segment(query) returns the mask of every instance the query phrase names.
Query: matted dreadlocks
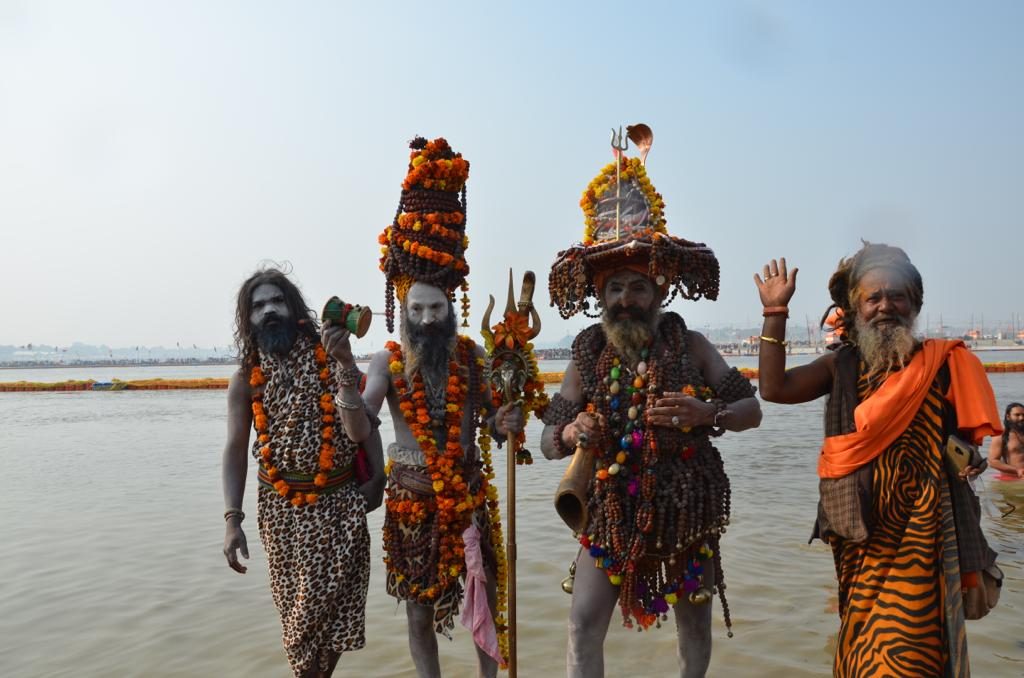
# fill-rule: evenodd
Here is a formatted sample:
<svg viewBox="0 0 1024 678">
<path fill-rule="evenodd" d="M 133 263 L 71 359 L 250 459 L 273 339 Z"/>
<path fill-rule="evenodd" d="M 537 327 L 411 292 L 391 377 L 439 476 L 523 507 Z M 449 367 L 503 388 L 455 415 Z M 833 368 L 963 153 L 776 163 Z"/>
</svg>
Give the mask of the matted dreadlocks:
<svg viewBox="0 0 1024 678">
<path fill-rule="evenodd" d="M 293 320 L 297 325 L 297 334 L 305 336 L 314 341 L 319 341 L 319 328 L 316 315 L 307 305 L 299 289 L 287 276 L 283 271 L 275 267 L 269 267 L 260 270 L 253 274 L 242 284 L 237 296 L 234 339 L 239 359 L 244 370 L 250 370 L 256 362 L 258 348 L 255 329 L 251 321 L 253 292 L 261 285 L 267 284 L 280 288 Z"/>
</svg>

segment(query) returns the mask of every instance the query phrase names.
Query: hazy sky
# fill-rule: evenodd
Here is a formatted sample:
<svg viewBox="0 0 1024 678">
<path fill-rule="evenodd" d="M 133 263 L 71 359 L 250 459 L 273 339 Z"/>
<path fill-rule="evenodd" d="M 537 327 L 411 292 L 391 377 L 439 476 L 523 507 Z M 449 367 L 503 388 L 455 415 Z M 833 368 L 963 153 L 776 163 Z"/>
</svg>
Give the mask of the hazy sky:
<svg viewBox="0 0 1024 678">
<path fill-rule="evenodd" d="M 546 342 L 582 328 L 586 319 L 562 321 L 548 305 L 546 277 L 555 253 L 582 237 L 581 191 L 610 158 L 609 127 L 645 121 L 656 133 L 647 171 L 666 201 L 669 232 L 712 245 L 722 264 L 720 301 L 675 302 L 692 326 L 756 323 L 760 308 L 750 276 L 771 256 L 785 255 L 801 269 L 792 317 L 817 319 L 828 302 L 824 283 L 840 257 L 855 250 L 861 237 L 905 246 L 925 278 L 924 319 L 967 322 L 972 312 L 990 326 L 1023 311 L 1020 258 L 1024 228 L 1024 2 L 738 2 L 728 3 L 466 2 L 0 2 L 0 344 L 90 342 L 117 346 L 229 343 L 236 286 L 264 259 L 288 260 L 312 307 L 334 294 L 382 311 L 384 280 L 377 268 L 377 234 L 393 217 L 412 136 L 445 136 L 470 162 L 468 224 L 474 337 L 489 294 L 503 294 L 508 268 L 536 270 Z M 387 336 L 380 317 L 360 348 L 378 348 Z"/>
</svg>

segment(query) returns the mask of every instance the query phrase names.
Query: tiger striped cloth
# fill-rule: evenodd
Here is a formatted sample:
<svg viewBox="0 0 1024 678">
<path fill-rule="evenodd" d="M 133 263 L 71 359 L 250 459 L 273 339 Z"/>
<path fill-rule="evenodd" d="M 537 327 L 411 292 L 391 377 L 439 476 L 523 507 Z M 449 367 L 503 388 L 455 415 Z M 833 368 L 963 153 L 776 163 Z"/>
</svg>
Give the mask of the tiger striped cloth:
<svg viewBox="0 0 1024 678">
<path fill-rule="evenodd" d="M 827 538 L 833 551 L 838 581 L 840 624 L 833 670 L 836 677 L 889 676 L 937 676 L 961 678 L 970 675 L 962 601 L 959 554 L 951 488 L 944 466 L 942 448 L 955 415 L 944 395 L 948 386 L 948 372 L 935 380 L 908 428 L 872 463 L 869 517 L 870 533 L 862 540 L 846 539 L 832 532 Z M 879 388 L 883 380 L 866 377 L 862 364 L 858 366 L 857 395 L 861 402 Z"/>
</svg>

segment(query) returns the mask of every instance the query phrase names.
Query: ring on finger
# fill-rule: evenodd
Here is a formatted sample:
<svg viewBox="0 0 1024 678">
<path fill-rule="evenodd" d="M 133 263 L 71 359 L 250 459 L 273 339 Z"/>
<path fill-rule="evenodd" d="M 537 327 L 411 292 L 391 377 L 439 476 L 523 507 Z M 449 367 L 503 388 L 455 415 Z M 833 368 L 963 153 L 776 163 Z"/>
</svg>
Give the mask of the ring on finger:
<svg viewBox="0 0 1024 678">
<path fill-rule="evenodd" d="M 679 426 L 680 422 L 680 420 L 678 416 L 672 416 L 671 421 L 672 426 L 677 427 Z"/>
</svg>

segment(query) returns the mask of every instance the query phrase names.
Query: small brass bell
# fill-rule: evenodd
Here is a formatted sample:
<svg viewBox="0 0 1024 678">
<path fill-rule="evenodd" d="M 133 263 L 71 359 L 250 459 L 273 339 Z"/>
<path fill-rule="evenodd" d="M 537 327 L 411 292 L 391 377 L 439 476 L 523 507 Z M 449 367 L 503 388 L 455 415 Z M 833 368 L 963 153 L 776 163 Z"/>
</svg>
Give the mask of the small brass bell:
<svg viewBox="0 0 1024 678">
<path fill-rule="evenodd" d="M 711 599 L 712 595 L 710 591 L 703 587 L 701 587 L 689 594 L 688 598 L 691 604 L 698 605 L 702 605 L 708 603 Z"/>
<path fill-rule="evenodd" d="M 576 563 L 574 560 L 569 569 L 569 576 L 562 580 L 561 587 L 564 592 L 571 595 L 573 592 L 574 581 L 576 569 Z"/>
</svg>

